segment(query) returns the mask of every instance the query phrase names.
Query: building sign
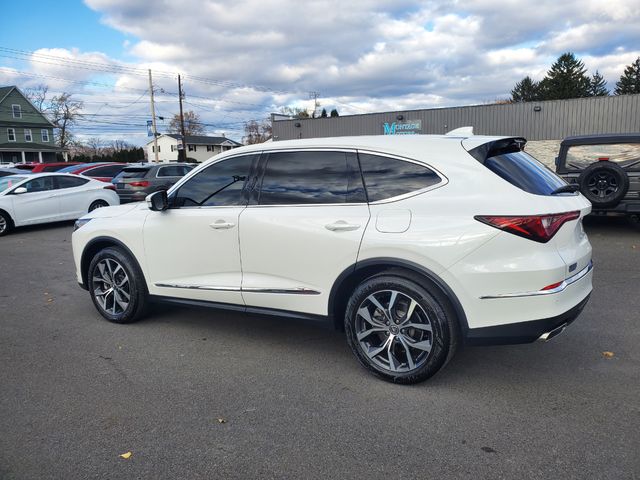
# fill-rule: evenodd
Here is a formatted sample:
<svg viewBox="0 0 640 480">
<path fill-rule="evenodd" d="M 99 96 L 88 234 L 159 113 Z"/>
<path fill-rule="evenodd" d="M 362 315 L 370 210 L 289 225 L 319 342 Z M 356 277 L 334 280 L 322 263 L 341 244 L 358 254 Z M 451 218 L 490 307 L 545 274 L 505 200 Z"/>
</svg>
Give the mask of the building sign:
<svg viewBox="0 0 640 480">
<path fill-rule="evenodd" d="M 153 137 L 153 130 L 152 128 L 153 122 L 152 120 L 148 120 L 147 123 L 147 133 L 148 137 Z"/>
<path fill-rule="evenodd" d="M 383 125 L 383 135 L 397 135 L 418 134 L 422 133 L 422 125 L 421 120 L 408 120 L 404 121 L 396 121 L 392 123 L 385 122 Z"/>
</svg>

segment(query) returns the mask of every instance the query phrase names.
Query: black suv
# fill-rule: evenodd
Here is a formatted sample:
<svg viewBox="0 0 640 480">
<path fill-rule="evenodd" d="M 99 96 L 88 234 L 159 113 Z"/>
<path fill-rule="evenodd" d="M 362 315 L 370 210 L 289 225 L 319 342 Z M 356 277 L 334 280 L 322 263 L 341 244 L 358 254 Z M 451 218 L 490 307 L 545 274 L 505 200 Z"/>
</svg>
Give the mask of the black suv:
<svg viewBox="0 0 640 480">
<path fill-rule="evenodd" d="M 640 133 L 636 134 L 611 134 L 568 137 L 562 141 L 556 163 L 556 172 L 568 182 L 577 187 L 580 191 L 593 205 L 593 213 L 614 212 L 636 216 L 640 214 Z"/>
</svg>

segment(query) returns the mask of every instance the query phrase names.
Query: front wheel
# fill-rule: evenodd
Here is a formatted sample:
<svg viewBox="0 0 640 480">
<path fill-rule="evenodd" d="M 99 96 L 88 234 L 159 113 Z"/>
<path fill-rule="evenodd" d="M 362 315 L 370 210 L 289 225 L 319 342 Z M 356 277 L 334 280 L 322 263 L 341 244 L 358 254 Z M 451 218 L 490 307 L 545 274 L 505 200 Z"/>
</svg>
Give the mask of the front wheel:
<svg viewBox="0 0 640 480">
<path fill-rule="evenodd" d="M 142 273 L 136 262 L 123 250 L 113 247 L 109 247 L 102 250 L 95 255 L 90 264 L 88 274 L 88 281 L 89 291 L 93 302 L 100 314 L 108 320 L 115 323 L 130 323 L 136 321 L 144 314 L 148 301 L 147 287 Z"/>
<path fill-rule="evenodd" d="M 438 372 L 454 354 L 458 343 L 456 318 L 446 299 L 434 288 L 423 286 L 412 279 L 386 274 L 382 274 L 368 279 L 358 286 L 352 295 L 347 306 L 345 318 L 345 329 L 348 343 L 360 363 L 370 371 L 388 381 L 406 384 L 421 382 Z"/>
<path fill-rule="evenodd" d="M 8 214 L 4 213 L 5 212 L 0 211 L 0 236 L 3 236 L 9 233 L 12 227 L 13 226 L 12 221 Z"/>
</svg>

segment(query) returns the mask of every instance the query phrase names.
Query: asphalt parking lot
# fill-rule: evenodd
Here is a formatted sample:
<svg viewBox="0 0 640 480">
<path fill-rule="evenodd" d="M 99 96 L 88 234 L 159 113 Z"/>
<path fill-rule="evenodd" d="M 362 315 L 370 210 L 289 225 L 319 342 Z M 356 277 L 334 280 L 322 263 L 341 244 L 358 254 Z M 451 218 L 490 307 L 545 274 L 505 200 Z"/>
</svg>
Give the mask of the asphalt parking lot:
<svg viewBox="0 0 640 480">
<path fill-rule="evenodd" d="M 249 316 L 196 308 L 162 307 L 140 323 L 123 326 L 107 323 L 95 310 L 87 294 L 75 284 L 68 223 L 19 230 L 0 240 L 0 479 L 170 478 L 174 479 L 265 478 L 576 478 L 619 479 L 640 478 L 640 229 L 620 218 L 593 218 L 586 227 L 594 248 L 595 274 L 593 295 L 581 317 L 566 332 L 547 344 L 466 348 L 433 380 L 411 387 L 388 384 L 369 375 L 355 362 L 340 332 L 280 318 Z M 131 451 L 128 460 L 118 456 Z"/>
</svg>

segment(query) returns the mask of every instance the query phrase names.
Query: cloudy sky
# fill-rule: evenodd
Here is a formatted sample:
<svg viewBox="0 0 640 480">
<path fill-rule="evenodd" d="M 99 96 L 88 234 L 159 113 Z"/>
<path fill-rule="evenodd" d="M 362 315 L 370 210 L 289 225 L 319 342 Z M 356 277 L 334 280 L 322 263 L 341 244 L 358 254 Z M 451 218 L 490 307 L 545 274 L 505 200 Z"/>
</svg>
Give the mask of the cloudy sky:
<svg viewBox="0 0 640 480">
<path fill-rule="evenodd" d="M 152 68 L 157 99 L 157 115 L 168 118 L 177 111 L 177 73 L 183 74 L 187 110 L 198 112 L 211 135 L 223 132 L 240 141 L 243 121 L 262 119 L 286 106 L 313 108 L 308 92 L 318 92 L 322 107 L 338 109 L 341 114 L 486 103 L 508 97 L 513 84 L 526 75 L 541 79 L 557 55 L 570 50 L 582 58 L 591 73 L 600 70 L 612 89 L 624 68 L 640 55 L 640 0 L 480 0 L 476 1 L 276 0 L 173 0 L 63 0 L 55 2 L 29 1 L 28 34 L 25 30 L 25 6 L 13 1 L 3 7 L 3 30 L 0 34 L 0 85 L 19 85 L 22 89 L 45 83 L 53 93 L 67 91 L 84 102 L 84 117 L 76 131 L 80 137 L 120 138 L 139 145 L 146 141 L 146 119 L 150 120 L 147 69 Z M 165 132 L 169 121 L 159 121 L 158 129 Z"/>
</svg>

